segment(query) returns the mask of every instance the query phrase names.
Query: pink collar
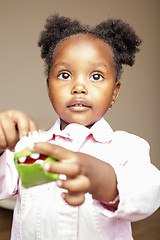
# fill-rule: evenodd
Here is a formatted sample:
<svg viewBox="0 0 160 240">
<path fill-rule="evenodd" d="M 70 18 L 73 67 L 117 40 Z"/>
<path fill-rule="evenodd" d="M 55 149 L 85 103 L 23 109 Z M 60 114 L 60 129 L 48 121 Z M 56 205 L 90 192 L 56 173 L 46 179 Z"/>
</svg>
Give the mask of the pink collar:
<svg viewBox="0 0 160 240">
<path fill-rule="evenodd" d="M 104 118 L 102 118 L 94 124 L 90 129 L 82 125 L 74 123 L 69 124 L 65 129 L 61 131 L 60 128 L 60 119 L 58 119 L 54 125 L 49 131 L 49 132 L 51 131 L 54 136 L 59 136 L 67 138 L 71 140 L 77 140 L 75 139 L 82 141 L 86 139 L 89 135 L 92 135 L 94 139 L 98 142 L 105 143 L 112 141 L 113 137 L 113 131 L 109 124 L 106 122 Z"/>
</svg>

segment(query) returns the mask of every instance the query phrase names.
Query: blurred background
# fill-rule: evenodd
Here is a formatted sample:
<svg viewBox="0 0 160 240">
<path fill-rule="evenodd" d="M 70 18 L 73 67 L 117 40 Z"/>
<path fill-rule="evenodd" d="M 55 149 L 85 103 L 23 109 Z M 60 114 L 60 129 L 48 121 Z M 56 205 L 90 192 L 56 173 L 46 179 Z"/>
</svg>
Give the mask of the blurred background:
<svg viewBox="0 0 160 240">
<path fill-rule="evenodd" d="M 122 88 L 119 98 L 115 105 L 108 111 L 105 117 L 114 130 L 124 130 L 140 136 L 146 139 L 149 143 L 151 147 L 151 156 L 152 162 L 156 167 L 160 169 L 160 128 L 159 130 L 160 114 L 159 108 L 160 100 L 160 83 L 159 79 L 160 71 L 159 63 L 160 49 L 159 45 L 160 41 L 160 29 L 159 25 L 160 21 L 160 1 L 158 0 L 62 0 L 30 0 L 26 1 L 22 0 L 0 0 L 0 90 L 0 111 L 4 111 L 12 108 L 23 110 L 35 120 L 41 129 L 49 129 L 53 124 L 57 118 L 48 99 L 46 87 L 46 81 L 43 62 L 40 57 L 40 50 L 37 45 L 40 33 L 45 23 L 46 18 L 55 13 L 80 20 L 85 24 L 95 25 L 108 18 L 120 18 L 130 24 L 143 41 L 141 46 L 141 50 L 137 55 L 134 67 L 125 67 L 121 78 Z M 14 204 L 9 203 L 9 207 L 13 208 Z"/>
</svg>

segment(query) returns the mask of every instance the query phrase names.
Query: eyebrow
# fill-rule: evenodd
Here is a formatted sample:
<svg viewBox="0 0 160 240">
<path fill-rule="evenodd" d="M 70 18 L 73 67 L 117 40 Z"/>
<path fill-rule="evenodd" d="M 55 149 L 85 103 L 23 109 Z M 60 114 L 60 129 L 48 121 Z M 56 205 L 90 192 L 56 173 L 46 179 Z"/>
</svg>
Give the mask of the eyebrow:
<svg viewBox="0 0 160 240">
<path fill-rule="evenodd" d="M 71 67 L 71 64 L 66 62 L 62 62 L 60 61 L 55 64 L 53 64 L 53 66 L 54 68 L 60 66 L 67 67 Z"/>
<path fill-rule="evenodd" d="M 92 65 L 91 66 L 96 68 L 99 67 L 104 67 L 108 69 L 108 66 L 103 62 L 92 62 L 88 65 Z M 60 62 L 62 61 L 58 62 L 55 64 L 53 64 L 53 66 L 54 68 L 58 66 L 69 67 L 73 66 L 72 65 L 72 64 L 65 62 Z"/>
<path fill-rule="evenodd" d="M 108 65 L 103 62 L 95 62 L 91 63 L 91 66 L 96 67 L 104 67 L 108 69 Z"/>
</svg>

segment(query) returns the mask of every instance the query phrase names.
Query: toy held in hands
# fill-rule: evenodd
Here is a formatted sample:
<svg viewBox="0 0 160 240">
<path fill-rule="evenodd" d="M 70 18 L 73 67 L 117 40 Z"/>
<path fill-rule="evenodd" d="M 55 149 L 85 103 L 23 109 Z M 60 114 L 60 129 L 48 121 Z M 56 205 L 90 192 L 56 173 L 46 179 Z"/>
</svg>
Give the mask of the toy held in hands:
<svg viewBox="0 0 160 240">
<path fill-rule="evenodd" d="M 21 183 L 24 188 L 28 188 L 34 186 L 39 185 L 53 181 L 54 181 L 58 179 L 58 174 L 55 174 L 46 172 L 42 166 L 43 163 L 45 162 L 49 162 L 58 161 L 49 156 L 44 155 L 37 153 L 32 152 L 29 148 L 29 146 L 25 146 L 21 151 L 15 153 L 14 157 L 14 161 L 19 174 L 20 180 L 21 178 Z"/>
</svg>

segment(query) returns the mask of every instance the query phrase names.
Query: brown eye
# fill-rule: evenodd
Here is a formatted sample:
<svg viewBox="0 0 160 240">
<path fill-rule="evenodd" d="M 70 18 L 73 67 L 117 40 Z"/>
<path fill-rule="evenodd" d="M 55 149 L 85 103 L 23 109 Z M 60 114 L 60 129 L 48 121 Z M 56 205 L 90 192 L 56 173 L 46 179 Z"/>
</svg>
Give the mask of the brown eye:
<svg viewBox="0 0 160 240">
<path fill-rule="evenodd" d="M 104 78 L 99 74 L 93 74 L 90 79 L 95 81 L 102 80 Z"/>
<path fill-rule="evenodd" d="M 65 72 L 63 73 L 62 73 L 57 77 L 60 79 L 66 80 L 71 79 L 71 78 L 70 74 L 69 74 Z"/>
</svg>

